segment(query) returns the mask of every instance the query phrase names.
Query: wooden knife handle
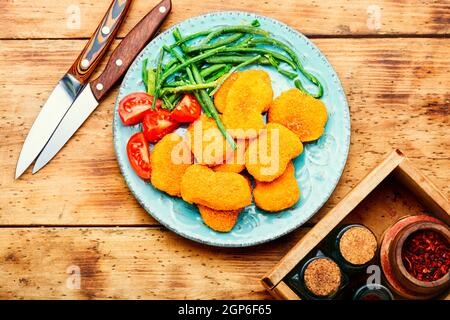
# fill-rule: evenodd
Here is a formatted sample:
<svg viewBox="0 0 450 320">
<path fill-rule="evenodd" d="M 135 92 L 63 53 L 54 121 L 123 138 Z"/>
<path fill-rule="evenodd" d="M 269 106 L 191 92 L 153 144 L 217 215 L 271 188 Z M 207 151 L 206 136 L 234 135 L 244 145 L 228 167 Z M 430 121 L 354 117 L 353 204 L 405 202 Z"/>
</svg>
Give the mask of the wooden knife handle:
<svg viewBox="0 0 450 320">
<path fill-rule="evenodd" d="M 103 73 L 96 79 L 91 82 L 91 89 L 97 100 L 100 101 L 115 84 L 119 80 L 120 80 L 136 57 L 142 50 L 145 46 L 154 36 L 171 10 L 172 6 L 170 0 L 163 0 L 154 8 L 131 30 L 114 51 L 111 56 Z"/>
<path fill-rule="evenodd" d="M 131 4 L 132 0 L 113 0 L 108 10 L 83 50 L 68 72 L 76 78 L 81 84 L 86 84 L 88 79 L 91 75 L 111 44 L 115 37 L 121 24 L 124 19 Z"/>
</svg>

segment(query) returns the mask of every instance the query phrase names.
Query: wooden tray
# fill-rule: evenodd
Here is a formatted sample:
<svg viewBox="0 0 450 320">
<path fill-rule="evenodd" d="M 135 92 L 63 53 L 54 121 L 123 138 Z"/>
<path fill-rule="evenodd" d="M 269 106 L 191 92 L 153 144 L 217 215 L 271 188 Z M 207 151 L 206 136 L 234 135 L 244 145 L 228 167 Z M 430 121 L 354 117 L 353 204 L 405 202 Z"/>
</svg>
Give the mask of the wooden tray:
<svg viewBox="0 0 450 320">
<path fill-rule="evenodd" d="M 339 224 L 360 223 L 365 225 L 374 232 L 379 242 L 384 231 L 401 218 L 409 215 L 430 214 L 450 225 L 450 204 L 444 195 L 437 189 L 435 185 L 416 169 L 401 151 L 397 149 L 390 154 L 385 160 L 372 171 L 342 200 L 286 254 L 278 264 L 261 279 L 262 283 L 272 296 L 278 299 L 296 300 L 300 298 L 283 280 L 297 265 L 305 257 L 320 244 L 325 237 Z M 450 299 L 448 291 L 442 298 Z"/>
</svg>

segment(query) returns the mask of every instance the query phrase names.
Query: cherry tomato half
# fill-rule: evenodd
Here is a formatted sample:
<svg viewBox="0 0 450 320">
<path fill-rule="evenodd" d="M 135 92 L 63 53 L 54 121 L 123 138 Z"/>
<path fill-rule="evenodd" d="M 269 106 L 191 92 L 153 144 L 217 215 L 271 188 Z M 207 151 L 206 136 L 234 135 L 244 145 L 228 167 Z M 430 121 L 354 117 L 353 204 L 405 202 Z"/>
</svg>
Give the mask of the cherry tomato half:
<svg viewBox="0 0 450 320">
<path fill-rule="evenodd" d="M 136 92 L 130 94 L 126 96 L 120 101 L 118 110 L 119 114 L 121 120 L 124 125 L 133 125 L 137 124 L 142 120 L 144 116 L 151 108 L 153 100 L 153 96 L 147 94 L 143 92 Z M 157 100 L 156 104 L 157 108 L 161 106 L 161 101 Z"/>
<path fill-rule="evenodd" d="M 179 127 L 179 123 L 175 121 L 171 118 L 171 112 L 165 109 L 160 108 L 156 108 L 150 111 L 144 115 L 142 126 L 145 137 L 149 142 L 154 143 L 158 141 L 162 138 L 167 134 L 172 132 Z"/>
<path fill-rule="evenodd" d="M 191 94 L 185 94 L 184 96 L 178 104 L 173 110 L 171 115 L 174 120 L 178 122 L 187 123 L 193 122 L 198 119 L 201 113 L 201 108 L 200 104 L 196 98 Z"/>
<path fill-rule="evenodd" d="M 149 180 L 151 176 L 151 171 L 150 154 L 149 147 L 148 143 L 145 138 L 143 132 L 140 132 L 133 135 L 129 140 L 127 144 L 127 153 L 129 161 L 132 167 L 138 176 L 145 180 Z"/>
</svg>

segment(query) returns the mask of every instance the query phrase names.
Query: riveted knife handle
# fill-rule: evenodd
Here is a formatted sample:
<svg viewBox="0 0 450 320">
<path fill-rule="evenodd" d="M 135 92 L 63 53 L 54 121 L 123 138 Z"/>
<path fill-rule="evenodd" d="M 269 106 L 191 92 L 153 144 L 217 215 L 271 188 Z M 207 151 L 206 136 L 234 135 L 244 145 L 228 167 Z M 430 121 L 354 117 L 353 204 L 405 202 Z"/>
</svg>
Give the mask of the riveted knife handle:
<svg viewBox="0 0 450 320">
<path fill-rule="evenodd" d="M 113 0 L 108 10 L 95 31 L 79 56 L 68 72 L 72 75 L 82 84 L 86 84 L 88 79 L 94 71 L 114 39 L 120 26 L 124 19 L 131 4 L 132 0 Z"/>
<path fill-rule="evenodd" d="M 131 30 L 114 51 L 111 56 L 103 73 L 96 79 L 91 82 L 91 88 L 94 95 L 99 102 L 107 93 L 123 76 L 136 57 L 154 36 L 171 10 L 172 6 L 170 0 L 163 0 L 155 7 Z"/>
</svg>

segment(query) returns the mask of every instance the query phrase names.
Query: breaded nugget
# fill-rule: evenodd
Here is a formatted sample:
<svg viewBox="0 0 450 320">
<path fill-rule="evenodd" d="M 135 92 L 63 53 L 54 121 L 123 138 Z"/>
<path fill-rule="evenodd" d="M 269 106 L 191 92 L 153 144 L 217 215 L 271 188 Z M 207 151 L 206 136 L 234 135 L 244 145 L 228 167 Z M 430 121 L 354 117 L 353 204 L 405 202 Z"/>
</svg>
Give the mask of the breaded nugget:
<svg viewBox="0 0 450 320">
<path fill-rule="evenodd" d="M 233 151 L 218 128 L 216 122 L 213 118 L 209 118 L 203 113 L 200 118 L 189 126 L 186 135 L 186 143 L 194 155 L 198 163 L 212 166 L 222 164 L 230 157 Z"/>
<path fill-rule="evenodd" d="M 264 121 L 261 113 L 265 111 L 269 107 L 273 97 L 273 93 L 270 78 L 266 72 L 261 70 L 247 70 L 240 73 L 239 77 L 235 80 L 228 92 L 226 100 L 226 106 L 223 112 L 223 122 L 225 126 L 230 132 L 232 136 L 239 139 L 252 138 L 256 137 L 260 129 L 264 128 Z"/>
<path fill-rule="evenodd" d="M 246 148 L 248 144 L 246 140 L 238 140 L 236 144 L 237 146 L 236 150 L 234 150 L 233 154 L 227 159 L 226 163 L 211 168 L 215 171 L 226 172 L 233 172 L 238 173 L 242 172 L 245 168 L 245 154 Z"/>
<path fill-rule="evenodd" d="M 221 232 L 228 232 L 232 230 L 236 223 L 241 210 L 223 211 L 215 210 L 202 205 L 198 205 L 199 211 L 201 215 L 203 221 L 207 226 L 216 231 Z"/>
<path fill-rule="evenodd" d="M 181 187 L 181 195 L 184 200 L 189 203 L 193 203 L 203 205 L 216 210 L 238 210 L 243 208 L 250 204 L 252 200 L 251 189 L 246 179 L 239 174 L 231 172 L 216 172 L 206 166 L 195 164 L 188 168 L 182 178 Z"/>
<path fill-rule="evenodd" d="M 154 146 L 151 155 L 151 163 L 152 167 L 151 182 L 154 187 L 173 196 L 181 196 L 180 189 L 181 180 L 186 170 L 192 163 L 192 154 L 179 135 L 173 133 L 165 136 Z"/>
<path fill-rule="evenodd" d="M 251 142 L 246 152 L 246 167 L 248 172 L 257 180 L 265 182 L 270 182 L 282 175 L 291 160 L 303 152 L 303 146 L 297 135 L 287 128 L 280 124 L 273 123 L 269 123 L 266 127 L 260 134 L 258 138 Z"/>
<path fill-rule="evenodd" d="M 255 181 L 256 185 L 253 191 L 254 200 L 256 205 L 263 210 L 273 212 L 280 211 L 291 207 L 300 199 L 300 190 L 297 182 L 295 178 L 295 171 L 294 166 L 291 161 L 283 174 L 272 182 L 261 182 L 257 180 Z"/>
<path fill-rule="evenodd" d="M 215 93 L 214 98 L 214 103 L 218 112 L 223 113 L 225 109 L 228 93 L 232 85 L 239 76 L 240 74 L 239 72 L 235 72 L 230 75 L 220 87 L 218 91 Z"/>
<path fill-rule="evenodd" d="M 300 91 L 299 89 L 294 88 L 284 92 L 273 101 L 268 112 L 268 121 L 282 124 L 297 134 L 303 143 L 305 142 L 317 140 L 323 133 L 328 117 L 326 106 L 322 101 L 314 98 Z"/>
</svg>

